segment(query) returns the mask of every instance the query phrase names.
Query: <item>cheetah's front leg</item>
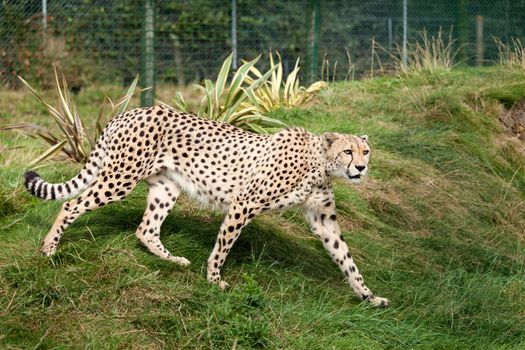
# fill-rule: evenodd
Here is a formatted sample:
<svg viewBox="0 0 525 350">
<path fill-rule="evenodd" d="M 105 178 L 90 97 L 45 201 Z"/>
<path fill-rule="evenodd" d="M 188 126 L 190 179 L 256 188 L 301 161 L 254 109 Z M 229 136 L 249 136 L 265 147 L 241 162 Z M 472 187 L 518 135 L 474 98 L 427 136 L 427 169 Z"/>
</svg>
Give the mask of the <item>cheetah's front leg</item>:
<svg viewBox="0 0 525 350">
<path fill-rule="evenodd" d="M 368 301 L 375 306 L 386 306 L 390 303 L 388 299 L 375 296 L 365 284 L 363 278 L 359 272 L 348 249 L 347 245 L 342 236 L 336 220 L 335 204 L 332 189 L 319 189 L 312 194 L 307 200 L 305 204 L 305 214 L 312 227 L 313 232 L 321 239 L 324 246 L 333 260 L 345 275 L 346 279 L 360 299 Z"/>
<path fill-rule="evenodd" d="M 219 285 L 222 290 L 228 287 L 228 283 L 221 279 L 220 270 L 225 261 L 228 254 L 233 245 L 239 236 L 242 228 L 248 224 L 251 220 L 259 211 L 252 208 L 248 208 L 240 203 L 233 203 L 230 208 L 222 224 L 213 250 L 208 260 L 207 267 L 207 278 L 210 283 Z"/>
</svg>

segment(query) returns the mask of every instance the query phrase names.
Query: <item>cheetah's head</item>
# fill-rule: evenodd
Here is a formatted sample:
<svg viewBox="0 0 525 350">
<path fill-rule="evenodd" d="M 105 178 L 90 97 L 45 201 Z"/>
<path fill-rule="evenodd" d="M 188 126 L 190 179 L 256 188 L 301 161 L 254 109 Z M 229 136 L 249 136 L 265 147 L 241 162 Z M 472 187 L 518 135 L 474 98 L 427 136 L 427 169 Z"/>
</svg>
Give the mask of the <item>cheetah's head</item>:
<svg viewBox="0 0 525 350">
<path fill-rule="evenodd" d="M 355 182 L 359 182 L 362 176 L 366 175 L 368 169 L 368 165 L 370 154 L 370 148 L 368 144 L 368 136 L 364 135 L 358 136 L 334 133 L 323 133 L 323 140 L 326 151 L 327 159 L 327 169 L 329 173 L 336 176 L 350 179 Z"/>
</svg>

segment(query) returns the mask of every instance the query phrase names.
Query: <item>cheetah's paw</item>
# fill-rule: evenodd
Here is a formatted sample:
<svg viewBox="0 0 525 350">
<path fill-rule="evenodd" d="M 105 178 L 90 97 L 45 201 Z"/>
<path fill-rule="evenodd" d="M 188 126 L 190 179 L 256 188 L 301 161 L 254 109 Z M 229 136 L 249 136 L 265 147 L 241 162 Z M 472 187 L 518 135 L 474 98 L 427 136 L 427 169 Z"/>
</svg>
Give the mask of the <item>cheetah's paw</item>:
<svg viewBox="0 0 525 350">
<path fill-rule="evenodd" d="M 224 291 L 226 289 L 230 287 L 228 283 L 226 281 L 222 280 L 218 283 L 219 288 Z"/>
<path fill-rule="evenodd" d="M 57 248 L 56 245 L 50 244 L 43 244 L 39 250 L 42 255 L 48 257 L 52 255 L 56 252 Z"/>
<path fill-rule="evenodd" d="M 373 307 L 387 307 L 390 305 L 390 301 L 388 299 L 376 296 L 367 299 Z"/>
<path fill-rule="evenodd" d="M 182 266 L 186 266 L 190 265 L 191 262 L 187 259 L 183 257 L 173 256 L 168 259 L 178 265 Z"/>
</svg>

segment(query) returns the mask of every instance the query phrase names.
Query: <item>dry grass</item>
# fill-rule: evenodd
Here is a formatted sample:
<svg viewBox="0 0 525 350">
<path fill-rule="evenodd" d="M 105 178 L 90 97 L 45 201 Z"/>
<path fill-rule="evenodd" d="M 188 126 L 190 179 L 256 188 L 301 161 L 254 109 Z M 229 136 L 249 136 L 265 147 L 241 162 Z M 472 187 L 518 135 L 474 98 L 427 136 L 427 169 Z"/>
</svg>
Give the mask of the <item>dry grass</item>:
<svg viewBox="0 0 525 350">
<path fill-rule="evenodd" d="M 434 72 L 442 70 L 451 70 L 456 64 L 455 59 L 459 50 L 454 47 L 455 41 L 452 37 L 452 28 L 447 35 L 440 28 L 436 36 L 429 36 L 426 31 L 420 32 L 420 39 L 413 42 L 407 42 L 407 59 L 406 64 L 403 60 L 403 50 L 401 46 L 397 45 L 393 52 L 389 52 L 384 48 L 375 43 L 379 49 L 388 52 L 393 62 L 394 67 L 397 73 L 401 75 L 409 75 L 417 72 L 424 71 Z"/>
<path fill-rule="evenodd" d="M 513 69 L 525 70 L 525 49 L 522 44 L 520 39 L 512 38 L 510 43 L 506 44 L 502 42 L 499 38 L 494 38 L 499 52 L 499 62 L 503 65 Z"/>
</svg>

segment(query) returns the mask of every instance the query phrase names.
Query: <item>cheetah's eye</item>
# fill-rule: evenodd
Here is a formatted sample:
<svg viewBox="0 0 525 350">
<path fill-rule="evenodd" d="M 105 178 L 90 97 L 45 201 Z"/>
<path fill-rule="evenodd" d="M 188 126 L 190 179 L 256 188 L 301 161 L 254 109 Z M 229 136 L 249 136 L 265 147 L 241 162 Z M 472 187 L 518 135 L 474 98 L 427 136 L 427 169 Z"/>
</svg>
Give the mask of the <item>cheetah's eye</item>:
<svg viewBox="0 0 525 350">
<path fill-rule="evenodd" d="M 369 154 L 370 151 L 368 150 L 364 150 L 363 154 L 365 155 Z"/>
<path fill-rule="evenodd" d="M 343 152 L 348 155 L 352 155 L 352 150 L 348 149 L 346 150 L 343 151 Z"/>
</svg>

